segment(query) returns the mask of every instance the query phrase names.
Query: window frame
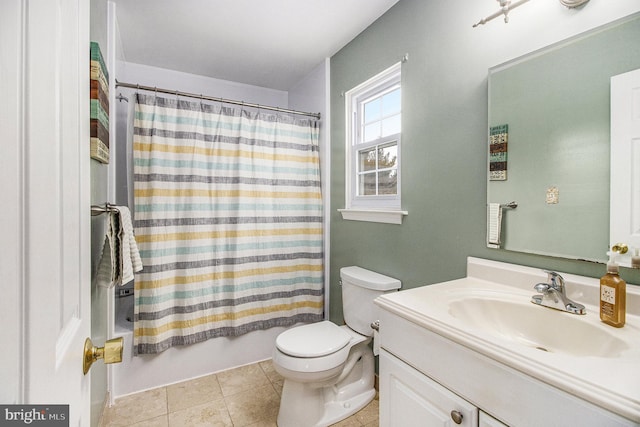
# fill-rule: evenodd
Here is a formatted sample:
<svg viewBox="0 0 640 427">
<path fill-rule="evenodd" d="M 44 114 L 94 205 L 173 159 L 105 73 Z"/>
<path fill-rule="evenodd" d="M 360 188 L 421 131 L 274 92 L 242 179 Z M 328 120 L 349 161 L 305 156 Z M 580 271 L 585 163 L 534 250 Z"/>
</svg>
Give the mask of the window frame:
<svg viewBox="0 0 640 427">
<path fill-rule="evenodd" d="M 345 201 L 346 209 L 341 209 L 343 218 L 379 222 L 401 223 L 402 217 L 408 213 L 401 210 L 401 149 L 402 131 L 366 142 L 361 142 L 364 137 L 359 135 L 363 132 L 364 104 L 370 101 L 389 93 L 398 88 L 402 89 L 401 84 L 401 61 L 345 93 L 346 130 L 345 145 L 346 154 L 345 175 Z M 396 162 L 397 180 L 396 195 L 358 195 L 358 155 L 361 151 L 388 145 L 395 142 L 397 154 Z M 373 219 L 372 212 L 385 214 L 380 216 L 382 220 Z M 356 212 L 363 212 L 366 219 L 353 217 Z M 402 107 L 400 113 L 400 119 L 402 124 Z M 376 172 L 385 168 L 379 169 L 376 164 Z M 376 180 L 376 189 L 379 188 Z M 385 118 L 381 116 L 380 121 Z"/>
</svg>

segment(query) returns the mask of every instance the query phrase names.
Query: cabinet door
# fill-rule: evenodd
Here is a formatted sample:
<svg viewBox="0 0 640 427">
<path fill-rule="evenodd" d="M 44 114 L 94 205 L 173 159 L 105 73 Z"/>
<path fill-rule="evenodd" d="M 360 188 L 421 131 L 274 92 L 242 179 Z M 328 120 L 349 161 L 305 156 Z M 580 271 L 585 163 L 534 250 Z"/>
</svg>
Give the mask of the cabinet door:
<svg viewBox="0 0 640 427">
<path fill-rule="evenodd" d="M 380 427 L 454 427 L 458 426 L 469 427 L 478 427 L 478 409 L 471 404 L 405 363 L 399 359 L 382 349 L 380 353 Z"/>
<path fill-rule="evenodd" d="M 507 425 L 499 421 L 488 414 L 482 411 L 480 411 L 479 416 L 479 427 L 508 427 Z"/>
</svg>

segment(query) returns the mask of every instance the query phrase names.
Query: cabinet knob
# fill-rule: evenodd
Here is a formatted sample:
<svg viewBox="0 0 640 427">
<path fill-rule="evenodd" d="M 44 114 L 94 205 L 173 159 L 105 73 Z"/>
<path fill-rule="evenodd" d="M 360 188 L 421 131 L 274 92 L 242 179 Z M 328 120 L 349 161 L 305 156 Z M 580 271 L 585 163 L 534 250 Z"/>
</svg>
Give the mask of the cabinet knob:
<svg viewBox="0 0 640 427">
<path fill-rule="evenodd" d="M 456 410 L 452 410 L 450 415 L 455 424 L 461 424 L 463 419 L 463 415 L 460 412 Z"/>
</svg>

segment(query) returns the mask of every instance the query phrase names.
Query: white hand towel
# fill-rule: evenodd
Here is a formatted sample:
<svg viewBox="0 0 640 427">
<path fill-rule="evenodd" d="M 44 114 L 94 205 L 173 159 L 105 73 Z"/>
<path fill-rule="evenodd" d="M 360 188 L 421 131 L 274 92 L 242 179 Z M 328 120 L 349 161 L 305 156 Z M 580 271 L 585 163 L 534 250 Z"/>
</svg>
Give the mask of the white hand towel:
<svg viewBox="0 0 640 427">
<path fill-rule="evenodd" d="M 500 246 L 501 242 L 501 229 L 502 213 L 502 209 L 499 203 L 489 203 L 488 224 L 488 246 L 494 248 Z"/>
<path fill-rule="evenodd" d="M 121 282 L 121 276 L 120 249 L 121 245 L 119 236 L 120 218 L 118 212 L 108 212 L 107 229 L 102 253 L 97 272 L 97 282 L 100 286 L 109 288 Z"/>
<path fill-rule="evenodd" d="M 99 264 L 97 274 L 97 282 L 100 286 L 107 287 L 111 287 L 115 285 L 124 285 L 134 279 L 134 272 L 138 272 L 143 268 L 133 230 L 130 212 L 128 208 L 124 206 L 118 206 L 113 210 L 108 213 L 108 219 L 107 230 L 101 258 Z"/>
<path fill-rule="evenodd" d="M 115 275 L 116 277 L 115 268 L 115 264 L 113 261 L 111 240 L 108 235 L 106 235 L 104 241 L 101 257 L 99 261 L 96 277 L 97 284 L 102 287 L 109 288 L 113 286 Z"/>
<path fill-rule="evenodd" d="M 130 211 L 127 206 L 118 206 L 117 209 L 119 213 L 120 233 L 121 259 L 122 267 L 121 271 L 122 275 L 122 279 L 120 285 L 124 285 L 134 279 L 134 273 L 142 270 L 143 268 L 141 259 L 135 238 L 133 228 Z"/>
</svg>

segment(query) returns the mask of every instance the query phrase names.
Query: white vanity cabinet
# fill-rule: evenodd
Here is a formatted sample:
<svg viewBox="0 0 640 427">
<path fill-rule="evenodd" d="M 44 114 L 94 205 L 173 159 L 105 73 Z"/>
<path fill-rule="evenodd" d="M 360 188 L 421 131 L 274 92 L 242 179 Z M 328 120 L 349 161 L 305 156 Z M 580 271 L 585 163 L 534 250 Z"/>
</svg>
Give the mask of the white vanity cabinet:
<svg viewBox="0 0 640 427">
<path fill-rule="evenodd" d="M 399 306 L 385 307 L 384 297 L 377 300 L 380 309 L 380 342 L 381 346 L 379 363 L 380 387 L 380 427 L 414 427 L 459 426 L 506 427 L 572 426 L 591 427 L 636 426 L 640 425 L 547 384 L 429 330 L 425 325 L 406 319 Z M 451 416 L 457 412 L 462 416 L 458 425 Z"/>
<path fill-rule="evenodd" d="M 451 427 L 508 427 L 475 406 L 389 353 L 382 348 L 380 355 L 380 426 L 423 427 L 434 426 Z"/>
<path fill-rule="evenodd" d="M 479 412 L 476 407 L 402 361 L 383 349 L 380 353 L 380 426 L 420 427 L 427 426 L 450 426 L 477 427 L 479 423 Z"/>
</svg>

